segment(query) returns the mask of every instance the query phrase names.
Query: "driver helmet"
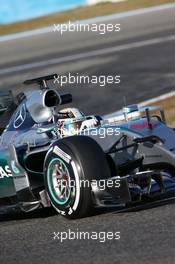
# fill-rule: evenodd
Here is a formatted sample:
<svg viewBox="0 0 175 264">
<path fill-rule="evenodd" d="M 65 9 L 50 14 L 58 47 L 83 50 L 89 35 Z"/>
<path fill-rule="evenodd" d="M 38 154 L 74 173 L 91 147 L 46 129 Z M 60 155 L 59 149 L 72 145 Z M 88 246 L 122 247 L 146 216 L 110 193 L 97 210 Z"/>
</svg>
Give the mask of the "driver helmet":
<svg viewBox="0 0 175 264">
<path fill-rule="evenodd" d="M 57 128 L 58 128 L 61 135 L 62 136 L 69 136 L 77 134 L 81 129 L 82 122 L 86 120 L 86 117 L 79 109 L 75 108 L 66 108 L 59 111 L 57 119 Z"/>
</svg>

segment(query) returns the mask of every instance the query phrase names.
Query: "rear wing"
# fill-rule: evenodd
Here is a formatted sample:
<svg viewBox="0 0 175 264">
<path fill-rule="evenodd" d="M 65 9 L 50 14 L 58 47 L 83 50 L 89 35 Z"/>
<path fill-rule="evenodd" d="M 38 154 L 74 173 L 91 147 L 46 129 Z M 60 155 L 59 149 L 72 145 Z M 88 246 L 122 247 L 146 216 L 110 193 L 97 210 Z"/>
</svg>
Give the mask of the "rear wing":
<svg viewBox="0 0 175 264">
<path fill-rule="evenodd" d="M 47 85 L 47 81 L 53 80 L 59 76 L 56 74 L 51 74 L 53 75 L 49 75 L 36 78 L 27 80 L 25 81 L 24 82 L 25 85 L 36 84 L 40 85 L 41 90 L 42 89 L 49 88 Z"/>
</svg>

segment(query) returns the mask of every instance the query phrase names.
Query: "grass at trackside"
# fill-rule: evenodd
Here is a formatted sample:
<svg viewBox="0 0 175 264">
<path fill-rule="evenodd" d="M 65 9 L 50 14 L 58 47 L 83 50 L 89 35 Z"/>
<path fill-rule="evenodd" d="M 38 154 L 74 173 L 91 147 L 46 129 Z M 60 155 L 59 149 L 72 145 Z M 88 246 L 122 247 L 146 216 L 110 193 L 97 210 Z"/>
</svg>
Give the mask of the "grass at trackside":
<svg viewBox="0 0 175 264">
<path fill-rule="evenodd" d="M 167 99 L 159 101 L 158 103 L 154 103 L 153 105 L 162 107 L 163 109 L 164 107 L 165 112 L 166 120 L 169 126 L 170 125 L 171 127 L 175 127 L 175 96 L 174 96 L 172 97 L 171 97 Z"/>
<path fill-rule="evenodd" d="M 162 4 L 171 3 L 175 2 L 175 0 L 127 0 L 127 1 L 116 3 L 111 3 L 109 2 L 98 4 L 94 6 L 90 6 L 78 8 L 68 11 L 60 13 L 57 13 L 43 17 L 38 18 L 26 21 L 5 25 L 0 25 L 0 35 L 12 34 L 13 33 L 25 31 L 34 29 L 48 26 L 59 23 L 63 23 L 69 21 L 76 21 L 84 19 L 86 19 L 98 16 L 102 16 L 111 14 L 140 8 L 153 6 Z"/>
</svg>

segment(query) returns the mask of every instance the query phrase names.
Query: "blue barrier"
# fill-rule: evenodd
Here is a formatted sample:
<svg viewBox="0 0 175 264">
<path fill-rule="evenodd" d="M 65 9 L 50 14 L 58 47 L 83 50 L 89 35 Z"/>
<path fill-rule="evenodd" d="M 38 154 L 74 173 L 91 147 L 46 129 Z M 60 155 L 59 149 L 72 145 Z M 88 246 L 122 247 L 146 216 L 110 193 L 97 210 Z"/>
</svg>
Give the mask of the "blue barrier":
<svg viewBox="0 0 175 264">
<path fill-rule="evenodd" d="M 0 0 L 0 24 L 4 24 L 11 23 L 18 21 L 29 19 L 41 16 L 47 15 L 52 13 L 66 10 L 77 7 L 78 6 L 85 5 L 86 1 L 87 0 Z"/>
</svg>

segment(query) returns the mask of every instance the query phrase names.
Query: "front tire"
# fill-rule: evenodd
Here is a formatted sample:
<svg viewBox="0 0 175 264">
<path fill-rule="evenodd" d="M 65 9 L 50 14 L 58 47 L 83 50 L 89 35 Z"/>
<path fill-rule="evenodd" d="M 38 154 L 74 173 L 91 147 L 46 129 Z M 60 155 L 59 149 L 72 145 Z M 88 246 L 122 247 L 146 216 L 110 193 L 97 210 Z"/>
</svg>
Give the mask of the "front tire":
<svg viewBox="0 0 175 264">
<path fill-rule="evenodd" d="M 85 217 L 91 213 L 93 208 L 93 196 L 91 188 L 91 181 L 94 180 L 106 179 L 110 177 L 110 172 L 105 154 L 96 141 L 89 137 L 85 136 L 72 136 L 59 140 L 52 145 L 46 157 L 44 169 L 45 175 L 45 185 L 53 207 L 62 215 L 69 219 Z"/>
</svg>

